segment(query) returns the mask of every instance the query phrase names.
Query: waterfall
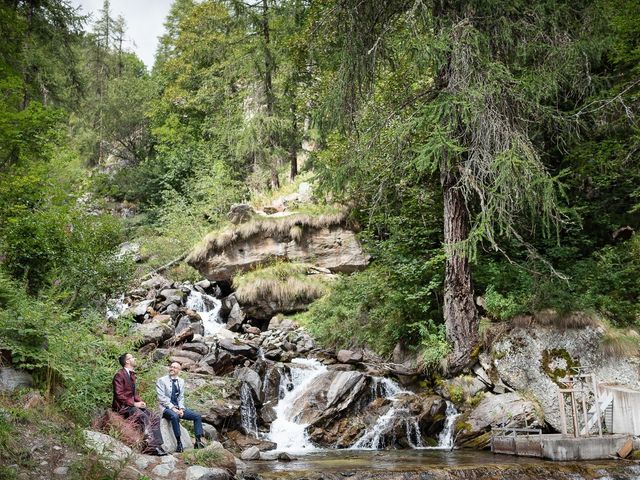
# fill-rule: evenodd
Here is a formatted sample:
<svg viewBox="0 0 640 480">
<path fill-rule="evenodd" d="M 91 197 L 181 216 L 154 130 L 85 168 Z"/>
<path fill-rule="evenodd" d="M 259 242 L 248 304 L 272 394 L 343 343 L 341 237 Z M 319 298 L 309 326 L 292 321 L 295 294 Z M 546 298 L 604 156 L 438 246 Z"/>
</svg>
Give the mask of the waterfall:
<svg viewBox="0 0 640 480">
<path fill-rule="evenodd" d="M 437 448 L 442 449 L 446 449 L 451 450 L 454 446 L 454 438 L 455 422 L 456 418 L 460 415 L 457 411 L 455 407 L 451 402 L 447 401 L 446 415 L 445 424 L 443 429 L 438 438 L 439 442 Z"/>
<path fill-rule="evenodd" d="M 382 449 L 393 445 L 393 430 L 399 422 L 403 422 L 407 440 L 412 448 L 423 448 L 422 437 L 419 425 L 416 419 L 407 408 L 400 405 L 400 400 L 408 395 L 414 395 L 410 391 L 403 390 L 401 386 L 389 379 L 377 377 L 373 379 L 372 388 L 372 394 L 374 398 L 385 398 L 391 400 L 392 405 L 386 413 L 378 418 L 375 424 L 370 427 L 354 444 L 351 449 Z M 388 446 L 386 439 L 391 433 L 392 437 L 392 442 Z"/>
<path fill-rule="evenodd" d="M 246 435 L 252 435 L 257 438 L 258 436 L 257 419 L 257 415 L 251 389 L 247 382 L 243 382 L 240 390 L 241 404 L 240 409 L 241 419 L 241 423 Z"/>
<path fill-rule="evenodd" d="M 186 307 L 197 312 L 201 318 L 203 323 L 205 337 L 214 335 L 225 327 L 220 318 L 219 313 L 223 302 L 210 295 L 203 294 L 195 290 L 191 290 L 186 303 Z"/>
<path fill-rule="evenodd" d="M 119 318 L 122 313 L 129 307 L 124 301 L 124 294 L 122 294 L 116 299 L 109 299 L 107 302 L 106 318 L 110 321 Z"/>
<path fill-rule="evenodd" d="M 292 411 L 291 407 L 295 400 L 304 395 L 306 388 L 313 379 L 328 370 L 318 360 L 297 358 L 292 360 L 289 377 L 285 373 L 280 383 L 280 400 L 275 409 L 277 417 L 271 425 L 268 439 L 276 443 L 278 451 L 307 451 L 316 449 L 309 440 L 306 432 L 307 424 L 298 423 Z"/>
</svg>

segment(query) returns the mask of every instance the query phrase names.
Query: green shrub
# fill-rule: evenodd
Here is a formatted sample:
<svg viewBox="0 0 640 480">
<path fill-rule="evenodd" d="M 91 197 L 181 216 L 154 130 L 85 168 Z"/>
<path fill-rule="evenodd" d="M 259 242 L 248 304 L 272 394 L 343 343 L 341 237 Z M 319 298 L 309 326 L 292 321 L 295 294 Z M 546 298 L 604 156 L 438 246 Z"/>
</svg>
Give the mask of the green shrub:
<svg viewBox="0 0 640 480">
<path fill-rule="evenodd" d="M 308 311 L 299 315 L 299 320 L 324 344 L 337 347 L 366 346 L 383 355 L 389 355 L 398 341 L 403 340 L 409 345 L 423 349 L 427 363 L 444 351 L 442 327 L 437 326 L 438 312 L 433 298 L 440 287 L 440 277 L 434 272 L 441 263 L 441 257 L 436 256 L 421 265 L 417 259 L 392 267 L 380 264 L 372 265 L 365 271 L 342 277 L 334 284 L 330 293 L 313 303 Z"/>
</svg>

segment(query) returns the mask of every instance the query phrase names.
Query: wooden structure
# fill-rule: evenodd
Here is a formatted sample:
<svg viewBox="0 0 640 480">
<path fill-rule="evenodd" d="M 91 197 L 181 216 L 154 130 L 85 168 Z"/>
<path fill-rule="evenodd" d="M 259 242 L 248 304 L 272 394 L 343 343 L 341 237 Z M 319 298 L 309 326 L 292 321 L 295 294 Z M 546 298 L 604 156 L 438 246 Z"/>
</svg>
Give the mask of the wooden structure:
<svg viewBox="0 0 640 480">
<path fill-rule="evenodd" d="M 600 396 L 594 373 L 589 373 L 587 367 L 578 367 L 559 381 L 560 385 L 558 392 L 561 422 L 561 431 L 564 436 L 569 436 L 568 420 L 571 420 L 571 436 L 576 437 L 589 437 L 593 428 L 597 425 L 597 435 L 601 437 L 603 433 L 602 414 L 612 401 L 612 397 L 607 394 Z M 567 415 L 567 407 L 569 407 L 569 415 Z"/>
</svg>

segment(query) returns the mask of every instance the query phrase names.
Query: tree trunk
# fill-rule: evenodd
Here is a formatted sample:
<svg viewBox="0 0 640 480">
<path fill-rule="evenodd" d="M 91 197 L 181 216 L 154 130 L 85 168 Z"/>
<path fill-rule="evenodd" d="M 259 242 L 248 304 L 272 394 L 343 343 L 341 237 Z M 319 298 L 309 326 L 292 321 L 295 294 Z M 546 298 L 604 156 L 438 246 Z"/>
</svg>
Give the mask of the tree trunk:
<svg viewBox="0 0 640 480">
<path fill-rule="evenodd" d="M 293 181 L 296 177 L 298 173 L 297 155 L 298 151 L 298 142 L 297 127 L 296 106 L 294 101 L 292 101 L 290 109 L 291 119 L 291 135 L 289 149 L 290 173 L 290 180 Z"/>
<path fill-rule="evenodd" d="M 451 373 L 457 373 L 469 364 L 472 351 L 477 344 L 479 319 L 474 301 L 474 295 L 469 260 L 462 249 L 460 243 L 468 238 L 469 232 L 469 216 L 461 190 L 457 187 L 457 178 L 450 166 L 445 163 L 442 167 L 441 174 L 441 183 L 443 188 L 444 202 L 444 242 L 447 255 L 445 269 L 444 292 L 444 315 L 446 327 L 447 340 L 451 343 L 453 350 L 449 356 L 449 369 Z"/>
</svg>

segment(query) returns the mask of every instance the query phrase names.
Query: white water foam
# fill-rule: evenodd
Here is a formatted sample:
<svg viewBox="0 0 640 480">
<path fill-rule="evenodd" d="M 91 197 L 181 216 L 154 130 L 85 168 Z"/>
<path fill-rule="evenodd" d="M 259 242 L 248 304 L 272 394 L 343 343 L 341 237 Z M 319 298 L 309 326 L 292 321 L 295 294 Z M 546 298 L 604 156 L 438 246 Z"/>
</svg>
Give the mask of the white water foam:
<svg viewBox="0 0 640 480">
<path fill-rule="evenodd" d="M 186 303 L 186 307 L 197 312 L 201 318 L 203 323 L 204 331 L 204 336 L 212 336 L 219 332 L 224 326 L 219 314 L 222 304 L 220 300 L 212 296 L 201 293 L 195 290 L 191 290 Z"/>
<path fill-rule="evenodd" d="M 246 434 L 251 435 L 257 438 L 258 437 L 257 414 L 251 390 L 251 388 L 247 382 L 243 382 L 240 390 L 241 402 L 240 410 L 241 416 L 241 424 Z"/>
<path fill-rule="evenodd" d="M 280 384 L 280 399 L 275 409 L 277 417 L 272 424 L 268 436 L 269 440 L 276 443 L 278 451 L 297 452 L 302 453 L 317 449 L 309 440 L 306 431 L 308 424 L 298 423 L 291 408 L 295 401 L 306 394 L 306 388 L 316 377 L 326 372 L 327 368 L 317 360 L 297 358 L 292 360 L 290 368 L 291 376 L 283 375 Z"/>
<path fill-rule="evenodd" d="M 106 316 L 107 320 L 114 320 L 120 317 L 124 311 L 126 311 L 129 306 L 124 302 L 124 294 L 122 294 L 116 299 L 108 299 L 107 304 Z"/>
<path fill-rule="evenodd" d="M 445 424 L 443 429 L 439 436 L 439 442 L 438 446 L 433 448 L 451 450 L 454 446 L 454 441 L 455 421 L 460 414 L 456 409 L 453 403 L 447 401 L 446 415 Z"/>
<path fill-rule="evenodd" d="M 407 408 L 400 405 L 399 400 L 407 395 L 414 395 L 413 393 L 403 389 L 399 384 L 387 378 L 377 377 L 373 379 L 372 388 L 372 393 L 374 397 L 388 399 L 392 401 L 392 406 L 386 413 L 378 418 L 375 424 L 370 427 L 354 444 L 350 449 L 367 450 L 375 450 L 382 449 L 388 446 L 385 441 L 386 437 L 398 422 L 398 417 L 402 418 L 406 432 L 406 436 L 412 448 L 423 448 L 422 437 L 418 423 L 416 419 Z M 415 442 L 411 440 L 415 438 Z"/>
</svg>

